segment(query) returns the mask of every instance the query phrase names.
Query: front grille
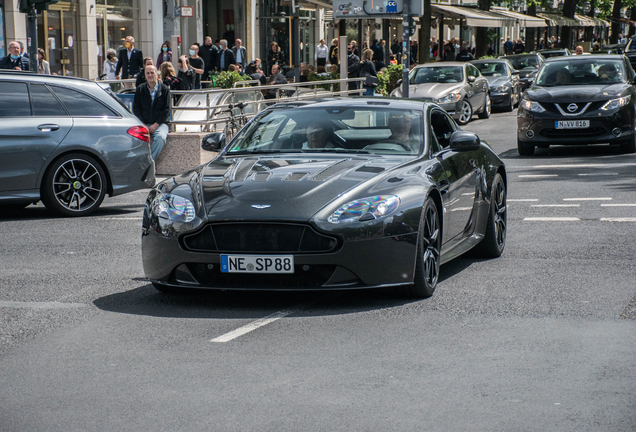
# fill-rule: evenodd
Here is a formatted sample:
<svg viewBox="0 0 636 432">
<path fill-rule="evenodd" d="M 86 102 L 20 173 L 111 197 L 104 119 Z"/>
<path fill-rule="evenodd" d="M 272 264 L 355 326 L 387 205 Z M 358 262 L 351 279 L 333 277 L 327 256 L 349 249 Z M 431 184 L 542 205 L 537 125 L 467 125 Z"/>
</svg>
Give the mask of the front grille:
<svg viewBox="0 0 636 432">
<path fill-rule="evenodd" d="M 577 108 L 573 113 L 570 113 L 567 108 L 570 103 L 561 103 L 557 104 L 549 103 L 541 103 L 542 106 L 548 111 L 555 114 L 562 115 L 557 106 L 558 104 L 564 112 L 573 116 L 577 116 L 586 113 L 590 113 L 601 108 L 607 101 L 598 101 L 596 102 L 592 102 L 587 109 L 583 110 L 588 103 L 589 102 L 576 102 Z"/>
<path fill-rule="evenodd" d="M 334 272 L 336 267 L 335 265 L 313 265 L 308 267 L 300 265 L 294 266 L 294 273 L 290 274 L 262 274 L 240 273 L 224 273 L 220 271 L 220 266 L 216 266 L 212 269 L 208 269 L 205 265 L 194 263 L 187 263 L 188 270 L 200 285 L 215 288 L 280 289 L 318 288 L 325 284 Z"/>
<path fill-rule="evenodd" d="M 578 129 L 545 129 L 540 132 L 540 135 L 547 138 L 592 138 L 596 137 L 601 136 L 607 133 L 606 129 L 599 127 L 592 127 L 594 128 Z"/>
<path fill-rule="evenodd" d="M 337 238 L 318 233 L 310 225 L 275 223 L 230 223 L 210 224 L 197 233 L 182 237 L 182 246 L 185 250 L 197 252 L 221 252 L 234 253 L 238 252 L 261 253 L 322 253 L 334 251 L 338 245 Z"/>
</svg>

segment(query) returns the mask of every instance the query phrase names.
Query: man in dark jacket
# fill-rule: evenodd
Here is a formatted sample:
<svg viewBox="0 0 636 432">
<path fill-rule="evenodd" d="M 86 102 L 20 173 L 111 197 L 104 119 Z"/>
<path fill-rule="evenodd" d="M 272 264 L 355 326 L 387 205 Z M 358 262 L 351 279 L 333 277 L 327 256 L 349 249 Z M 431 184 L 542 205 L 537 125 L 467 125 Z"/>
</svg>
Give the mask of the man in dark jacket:
<svg viewBox="0 0 636 432">
<path fill-rule="evenodd" d="M 156 160 L 164 145 L 168 134 L 169 109 L 170 93 L 169 88 L 158 80 L 157 70 L 154 66 L 150 65 L 145 68 L 145 74 L 147 82 L 137 87 L 133 104 L 133 113 L 147 126 L 152 138 L 152 146 L 151 150 L 152 158 Z"/>
<path fill-rule="evenodd" d="M 475 59 L 475 57 L 470 53 L 468 49 L 468 45 L 466 44 L 467 43 L 463 44 L 462 49 L 459 54 L 455 59 L 455 61 L 463 61 L 465 62 L 470 61 Z"/>
<path fill-rule="evenodd" d="M 244 66 L 249 63 L 247 57 L 246 49 L 242 46 L 242 42 L 241 39 L 236 39 L 235 44 L 235 45 L 232 49 L 232 51 L 235 57 L 235 60 L 236 64 L 241 64 L 239 65 Z"/>
<path fill-rule="evenodd" d="M 134 48 L 134 39 L 131 35 L 125 38 L 125 44 L 126 48 L 119 50 L 118 62 L 116 68 L 116 79 L 123 79 L 134 78 L 139 71 L 143 69 L 143 55 L 141 50 Z"/>
<path fill-rule="evenodd" d="M 19 70 L 29 70 L 29 60 L 20 54 L 20 44 L 16 41 L 12 41 L 14 42 L 9 43 L 8 49 L 9 53 L 7 56 L 0 58 L 0 69 Z"/>
<path fill-rule="evenodd" d="M 199 56 L 203 59 L 205 66 L 205 70 L 202 79 L 205 80 L 210 80 L 210 73 L 215 70 L 216 65 L 217 61 L 217 57 L 218 51 L 215 45 L 213 45 L 212 40 L 210 36 L 206 36 L 203 44 L 199 48 Z"/>
<path fill-rule="evenodd" d="M 358 69 L 359 69 L 360 60 L 358 56 L 354 54 L 354 47 L 350 43 L 347 48 L 348 52 L 348 60 L 347 58 L 348 66 L 348 78 L 355 78 L 359 77 L 359 73 Z M 358 89 L 358 82 L 349 82 L 348 84 L 349 90 L 354 90 Z"/>
<path fill-rule="evenodd" d="M 230 64 L 235 64 L 235 57 L 232 50 L 228 49 L 227 44 L 227 40 L 224 39 L 220 41 L 220 51 L 217 60 L 217 71 L 227 71 Z"/>
</svg>

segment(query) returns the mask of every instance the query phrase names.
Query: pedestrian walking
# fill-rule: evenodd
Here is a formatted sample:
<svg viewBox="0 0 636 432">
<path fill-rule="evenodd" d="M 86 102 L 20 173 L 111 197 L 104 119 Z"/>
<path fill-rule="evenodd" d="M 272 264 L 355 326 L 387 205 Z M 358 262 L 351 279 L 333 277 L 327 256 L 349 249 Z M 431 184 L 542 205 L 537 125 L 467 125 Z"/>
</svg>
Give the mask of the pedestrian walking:
<svg viewBox="0 0 636 432">
<path fill-rule="evenodd" d="M 323 68 L 326 64 L 329 52 L 324 39 L 321 39 L 319 45 L 317 45 L 315 52 L 315 62 L 317 66 L 323 66 Z"/>
<path fill-rule="evenodd" d="M 368 49 L 363 52 L 362 62 L 360 62 L 359 71 L 359 77 L 365 77 L 365 81 L 363 83 L 363 88 L 365 89 L 364 96 L 374 96 L 376 87 L 379 83 L 377 76 L 377 72 L 375 66 L 373 62 L 373 50 Z"/>
</svg>

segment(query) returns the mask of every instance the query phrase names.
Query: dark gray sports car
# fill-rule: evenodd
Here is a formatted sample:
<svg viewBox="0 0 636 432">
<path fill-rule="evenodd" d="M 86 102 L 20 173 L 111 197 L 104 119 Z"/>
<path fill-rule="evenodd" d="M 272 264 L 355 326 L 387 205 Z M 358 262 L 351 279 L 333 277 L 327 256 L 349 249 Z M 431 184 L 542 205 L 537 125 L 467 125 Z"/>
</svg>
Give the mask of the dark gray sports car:
<svg viewBox="0 0 636 432">
<path fill-rule="evenodd" d="M 392 286 L 406 296 L 427 297 L 434 293 L 441 265 L 474 247 L 480 257 L 498 257 L 504 249 L 506 236 L 506 173 L 504 163 L 474 134 L 460 130 L 448 114 L 437 104 L 407 100 L 379 100 L 375 98 L 354 98 L 280 103 L 259 114 L 226 145 L 223 133 L 210 134 L 203 139 L 203 149 L 221 151 L 212 162 L 156 185 L 148 196 L 143 221 L 142 252 L 145 274 L 158 290 L 174 292 L 187 288 L 291 290 L 330 290 Z"/>
</svg>

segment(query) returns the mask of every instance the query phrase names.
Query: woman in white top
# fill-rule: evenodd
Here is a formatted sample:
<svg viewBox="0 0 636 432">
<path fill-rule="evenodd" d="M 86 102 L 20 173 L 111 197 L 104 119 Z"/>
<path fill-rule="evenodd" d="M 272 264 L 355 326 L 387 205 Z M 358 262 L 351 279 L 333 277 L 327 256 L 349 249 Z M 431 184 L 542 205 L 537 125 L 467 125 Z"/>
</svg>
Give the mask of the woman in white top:
<svg viewBox="0 0 636 432">
<path fill-rule="evenodd" d="M 118 60 L 117 59 L 115 50 L 109 49 L 107 52 L 107 58 L 104 63 L 103 74 L 105 75 L 104 79 L 109 80 L 116 80 L 116 68 Z"/>
<path fill-rule="evenodd" d="M 43 49 L 42 48 L 38 48 L 38 74 L 44 74 L 51 75 L 50 66 L 49 62 L 44 59 L 45 53 Z"/>
<path fill-rule="evenodd" d="M 328 48 L 325 44 L 325 40 L 321 39 L 319 44 L 316 48 L 315 52 L 315 56 L 316 66 L 323 66 L 323 68 L 326 64 L 327 59 L 328 55 Z"/>
</svg>

